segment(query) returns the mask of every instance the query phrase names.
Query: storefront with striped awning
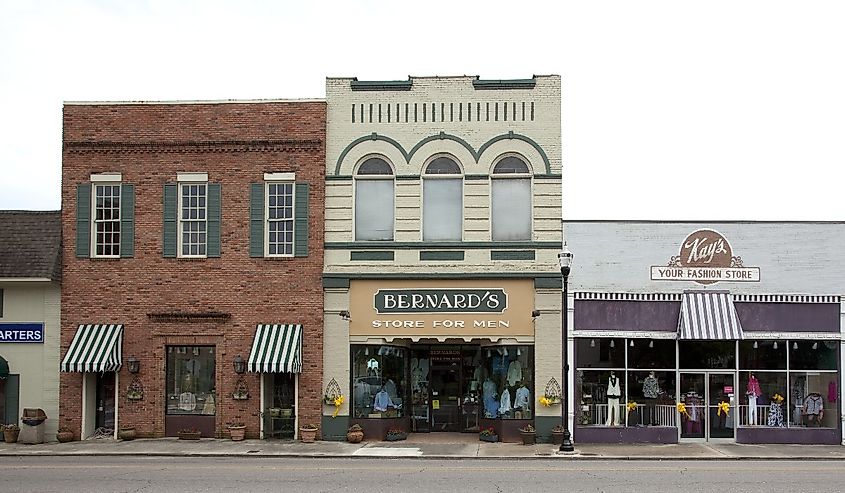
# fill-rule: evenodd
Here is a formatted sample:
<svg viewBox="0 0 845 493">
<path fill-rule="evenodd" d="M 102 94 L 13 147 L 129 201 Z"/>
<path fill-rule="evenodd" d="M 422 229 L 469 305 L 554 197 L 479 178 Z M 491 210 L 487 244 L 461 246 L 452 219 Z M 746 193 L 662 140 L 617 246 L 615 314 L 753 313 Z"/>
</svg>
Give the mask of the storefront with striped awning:
<svg viewBox="0 0 845 493">
<path fill-rule="evenodd" d="M 298 376 L 302 370 L 302 350 L 303 328 L 301 324 L 257 324 L 247 366 L 248 372 L 261 373 L 262 391 L 262 409 L 266 409 L 265 417 L 262 421 L 261 436 L 265 438 L 275 437 L 284 438 L 294 438 L 296 434 L 298 416 L 297 409 L 299 381 Z"/>
</svg>

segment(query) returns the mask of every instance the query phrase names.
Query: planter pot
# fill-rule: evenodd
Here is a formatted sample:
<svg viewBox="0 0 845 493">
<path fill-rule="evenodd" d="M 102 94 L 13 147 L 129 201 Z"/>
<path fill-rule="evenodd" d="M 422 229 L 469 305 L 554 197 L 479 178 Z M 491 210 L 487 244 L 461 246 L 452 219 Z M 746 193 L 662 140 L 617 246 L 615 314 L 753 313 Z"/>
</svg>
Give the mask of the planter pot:
<svg viewBox="0 0 845 493">
<path fill-rule="evenodd" d="M 385 441 L 397 441 L 404 440 L 408 437 L 406 433 L 400 433 L 398 434 L 389 434 L 385 436 Z"/>
<path fill-rule="evenodd" d="M 479 440 L 482 441 L 494 443 L 498 442 L 498 435 L 479 435 Z"/>
<path fill-rule="evenodd" d="M 125 441 L 132 440 L 136 439 L 136 431 L 134 427 L 130 428 L 121 428 L 118 432 L 118 438 Z"/>
<path fill-rule="evenodd" d="M 74 435 L 73 431 L 59 431 L 56 435 L 57 441 L 61 443 L 65 443 L 68 442 L 73 441 L 74 437 Z"/>
<path fill-rule="evenodd" d="M 177 433 L 179 439 L 182 440 L 199 440 L 201 437 L 201 432 L 197 431 L 198 432 L 183 432 L 181 431 Z"/>
<path fill-rule="evenodd" d="M 552 432 L 552 443 L 557 445 L 561 445 L 563 443 L 564 433 L 562 432 Z"/>
<path fill-rule="evenodd" d="M 349 431 L 351 432 L 347 432 L 347 441 L 351 443 L 360 443 L 363 439 L 364 435 L 364 431 Z"/>
<path fill-rule="evenodd" d="M 5 443 L 13 443 L 17 442 L 20 431 L 21 430 L 4 430 L 4 439 Z"/>
<path fill-rule="evenodd" d="M 232 441 L 240 441 L 244 440 L 245 434 L 245 426 L 229 426 L 229 430 Z"/>
<path fill-rule="evenodd" d="M 534 432 L 520 432 L 521 437 L 524 445 L 532 445 L 536 443 L 536 433 Z"/>
<path fill-rule="evenodd" d="M 299 428 L 300 438 L 303 443 L 315 443 L 316 437 L 318 430 L 316 429 L 307 429 Z"/>
</svg>

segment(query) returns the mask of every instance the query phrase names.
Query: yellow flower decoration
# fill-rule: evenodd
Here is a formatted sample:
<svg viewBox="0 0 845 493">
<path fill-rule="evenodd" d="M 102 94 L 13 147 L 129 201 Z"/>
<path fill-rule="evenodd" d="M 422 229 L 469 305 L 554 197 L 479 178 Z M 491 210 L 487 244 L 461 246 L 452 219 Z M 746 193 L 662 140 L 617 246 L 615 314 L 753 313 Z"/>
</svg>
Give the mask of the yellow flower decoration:
<svg viewBox="0 0 845 493">
<path fill-rule="evenodd" d="M 781 403 L 784 399 L 784 397 L 778 393 L 776 393 L 772 396 L 772 400 L 776 402 L 777 403 Z"/>
<path fill-rule="evenodd" d="M 728 402 L 722 401 L 718 404 L 717 416 L 721 416 L 722 412 L 727 416 L 729 412 L 730 406 Z"/>
<path fill-rule="evenodd" d="M 627 403 L 627 407 L 628 413 L 637 409 L 638 405 L 635 401 L 630 401 Z"/>
<path fill-rule="evenodd" d="M 539 403 L 544 406 L 546 407 L 550 407 L 551 403 L 551 401 L 544 395 L 539 398 Z"/>
<path fill-rule="evenodd" d="M 334 405 L 336 409 L 335 410 L 332 416 L 332 417 L 336 417 L 338 415 L 340 408 L 344 401 L 344 399 L 343 395 L 338 395 L 334 400 Z"/>
<path fill-rule="evenodd" d="M 690 416 L 686 408 L 685 404 L 681 402 L 682 403 L 677 403 L 677 409 L 680 414 L 687 416 L 689 420 Z"/>
</svg>

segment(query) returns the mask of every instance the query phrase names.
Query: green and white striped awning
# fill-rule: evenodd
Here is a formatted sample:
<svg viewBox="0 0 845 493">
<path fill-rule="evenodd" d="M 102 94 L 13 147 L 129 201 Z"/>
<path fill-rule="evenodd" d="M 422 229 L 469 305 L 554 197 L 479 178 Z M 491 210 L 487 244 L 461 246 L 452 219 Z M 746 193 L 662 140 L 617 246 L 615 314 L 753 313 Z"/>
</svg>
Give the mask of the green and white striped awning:
<svg viewBox="0 0 845 493">
<path fill-rule="evenodd" d="M 70 372 L 95 372 L 118 371 L 122 364 L 122 352 L 123 324 L 81 324 L 78 328 L 70 347 L 61 364 L 61 371 Z"/>
<path fill-rule="evenodd" d="M 255 336 L 248 362 L 248 372 L 290 373 L 300 373 L 302 368 L 302 326 L 298 324 L 259 324 L 256 328 Z"/>
</svg>

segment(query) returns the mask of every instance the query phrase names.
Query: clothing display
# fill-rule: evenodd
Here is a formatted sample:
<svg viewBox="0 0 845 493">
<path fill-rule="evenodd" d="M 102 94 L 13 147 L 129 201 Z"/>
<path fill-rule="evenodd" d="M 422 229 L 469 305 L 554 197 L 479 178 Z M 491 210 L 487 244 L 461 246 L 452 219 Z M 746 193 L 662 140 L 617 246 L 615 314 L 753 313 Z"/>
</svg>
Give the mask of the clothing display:
<svg viewBox="0 0 845 493">
<path fill-rule="evenodd" d="M 499 403 L 495 397 L 497 390 L 496 384 L 488 377 L 482 385 L 482 391 L 485 413 L 485 417 L 491 418 L 497 415 L 499 407 Z"/>
<path fill-rule="evenodd" d="M 836 381 L 830 381 L 828 385 L 828 402 L 833 403 L 837 402 L 838 398 L 838 387 Z"/>
<path fill-rule="evenodd" d="M 182 392 L 179 397 L 179 409 L 183 411 L 195 411 L 197 403 L 196 397 L 193 393 L 189 392 Z"/>
<path fill-rule="evenodd" d="M 746 393 L 749 396 L 760 397 L 762 394 L 758 379 L 752 374 L 751 374 L 748 381 Z"/>
<path fill-rule="evenodd" d="M 619 399 L 621 395 L 620 379 L 612 373 L 608 380 L 607 391 L 608 415 L 606 422 L 606 426 L 620 426 L 620 418 Z"/>
<path fill-rule="evenodd" d="M 530 392 L 528 388 L 523 385 L 516 390 L 513 408 L 519 408 L 524 411 L 526 410 L 530 410 Z"/>
<path fill-rule="evenodd" d="M 374 401 L 373 409 L 378 412 L 382 412 L 387 411 L 388 408 L 395 406 L 390 397 L 388 393 L 383 389 L 376 394 Z"/>
<path fill-rule="evenodd" d="M 804 406 L 803 410 L 805 415 L 817 415 L 823 413 L 824 406 L 824 402 L 822 396 L 817 393 L 812 393 L 807 396 L 804 402 Z"/>
<path fill-rule="evenodd" d="M 511 400 L 510 393 L 508 389 L 504 389 L 500 397 L 500 404 L 498 410 L 498 415 L 506 415 L 511 412 L 512 409 L 511 404 Z"/>
<path fill-rule="evenodd" d="M 748 394 L 748 414 L 747 425 L 756 425 L 757 417 L 757 395 Z"/>
<path fill-rule="evenodd" d="M 379 372 L 379 362 L 375 358 L 371 358 L 371 359 L 367 361 L 367 372 L 368 376 L 378 376 Z"/>
<path fill-rule="evenodd" d="M 612 373 L 608 380 L 607 392 L 606 393 L 607 397 L 610 398 L 614 397 L 618 399 L 621 395 L 620 383 L 620 379 L 613 374 Z"/>
<path fill-rule="evenodd" d="M 384 385 L 383 389 L 387 392 L 389 396 L 393 399 L 397 398 L 397 390 L 395 382 L 391 379 L 387 379 Z"/>
<path fill-rule="evenodd" d="M 691 435 L 696 435 L 702 432 L 701 424 L 700 420 L 701 414 L 702 399 L 696 392 L 688 392 L 683 398 L 685 406 L 686 406 L 687 414 L 682 416 L 686 423 L 686 434 Z"/>
<path fill-rule="evenodd" d="M 772 427 L 784 427 L 783 409 L 781 404 L 773 401 L 769 404 L 769 409 L 767 422 L 767 426 Z"/>
<path fill-rule="evenodd" d="M 659 387 L 658 380 L 654 376 L 652 372 L 643 382 L 643 386 L 642 391 L 644 397 L 651 399 L 657 398 L 659 391 Z"/>
<path fill-rule="evenodd" d="M 510 386 L 514 386 L 518 383 L 522 381 L 523 377 L 522 372 L 522 367 L 519 361 L 514 360 L 509 363 L 507 374 L 507 381 Z"/>
<path fill-rule="evenodd" d="M 216 410 L 215 405 L 214 395 L 209 393 L 207 397 L 206 397 L 204 405 L 201 411 L 203 415 L 214 415 Z"/>
</svg>

